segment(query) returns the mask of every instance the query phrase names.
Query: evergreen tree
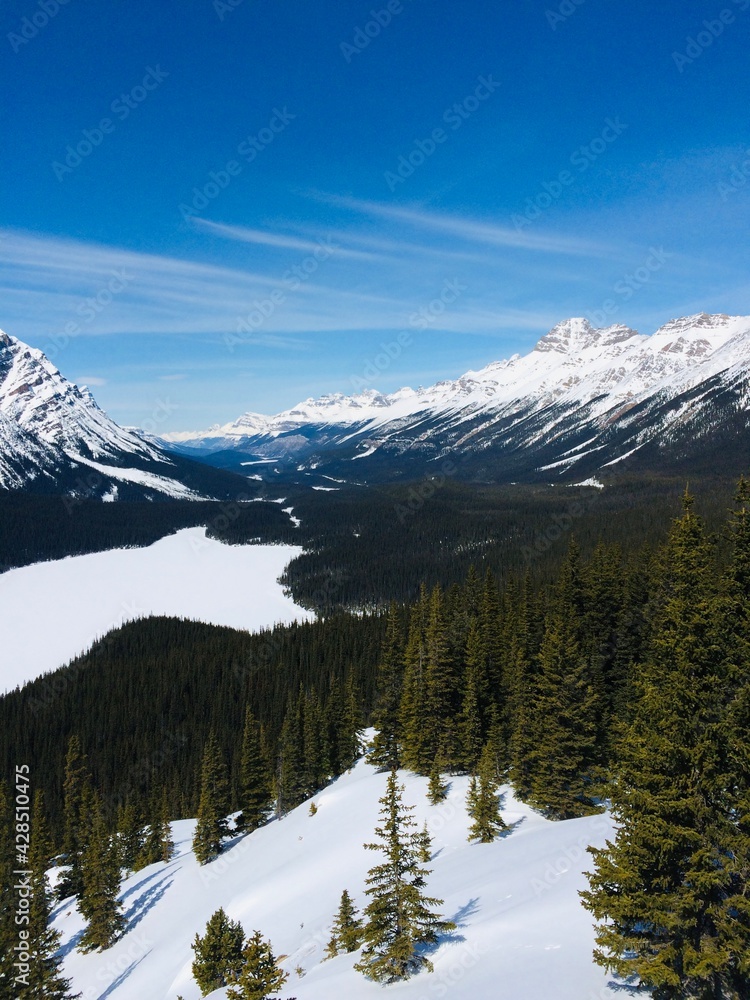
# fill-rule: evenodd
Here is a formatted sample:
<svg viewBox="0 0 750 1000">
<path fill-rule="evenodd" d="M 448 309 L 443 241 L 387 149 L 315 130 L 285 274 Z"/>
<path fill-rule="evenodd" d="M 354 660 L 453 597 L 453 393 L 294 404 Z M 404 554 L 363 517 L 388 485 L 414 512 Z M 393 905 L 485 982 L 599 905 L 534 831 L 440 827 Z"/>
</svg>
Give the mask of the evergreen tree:
<svg viewBox="0 0 750 1000">
<path fill-rule="evenodd" d="M 377 698 L 373 719 L 376 732 L 368 758 L 369 762 L 377 767 L 391 770 L 400 766 L 400 728 L 399 711 L 401 702 L 404 670 L 404 651 L 400 615 L 396 604 L 392 602 L 389 610 L 385 637 L 378 669 Z"/>
<path fill-rule="evenodd" d="M 197 861 L 203 865 L 215 859 L 220 854 L 222 838 L 228 834 L 227 816 L 230 807 L 226 766 L 216 738 L 212 731 L 208 737 L 204 749 L 201 773 L 201 790 L 197 824 L 193 839 L 193 848 Z"/>
<path fill-rule="evenodd" d="M 434 756 L 440 752 L 448 769 L 453 770 L 460 766 L 460 739 L 457 721 L 460 709 L 460 688 L 458 670 L 450 647 L 448 620 L 444 597 L 437 585 L 430 596 L 428 621 L 425 636 L 426 664 L 426 741 L 429 758 L 422 762 L 421 773 L 428 773 Z"/>
<path fill-rule="evenodd" d="M 517 613 L 517 627 L 512 637 L 507 659 L 508 665 L 510 754 L 509 778 L 519 798 L 528 802 L 532 792 L 533 755 L 535 744 L 534 724 L 536 716 L 536 707 L 539 697 L 539 672 L 537 660 L 532 651 L 533 611 L 529 584 L 527 579 L 522 593 L 520 606 Z"/>
<path fill-rule="evenodd" d="M 50 865 L 52 850 L 51 840 L 47 826 L 42 791 L 35 792 L 32 817 L 29 868 L 31 872 L 31 894 L 27 925 L 30 957 L 28 978 L 25 984 L 17 986 L 13 996 L 21 1000 L 36 1000 L 43 997 L 47 1000 L 71 1000 L 70 983 L 61 973 L 61 959 L 54 957 L 59 947 L 60 933 L 49 926 L 52 907 L 52 901 L 46 873 Z"/>
<path fill-rule="evenodd" d="M 466 664 L 461 712 L 459 723 L 459 735 L 461 750 L 461 767 L 469 772 L 477 766 L 487 734 L 485 719 L 490 707 L 490 699 L 489 686 L 485 668 L 486 663 L 485 642 L 481 634 L 479 623 L 473 618 L 469 627 L 465 656 Z"/>
<path fill-rule="evenodd" d="M 567 819 L 595 811 L 591 798 L 591 780 L 596 758 L 598 736 L 597 719 L 600 706 L 598 685 L 590 661 L 583 652 L 581 639 L 583 594 L 578 548 L 572 544 L 558 583 L 555 599 L 549 613 L 539 657 L 538 696 L 532 712 L 531 788 L 529 802 L 552 819 Z"/>
<path fill-rule="evenodd" d="M 441 770 L 442 760 L 437 756 L 430 771 L 428 787 L 428 796 L 429 802 L 433 805 L 437 805 L 446 799 L 449 787 L 448 783 L 443 780 Z"/>
<path fill-rule="evenodd" d="M 354 952 L 360 947 L 362 939 L 362 922 L 357 915 L 357 910 L 347 890 L 343 890 L 341 897 L 339 909 L 332 928 L 332 934 L 327 947 L 326 958 L 332 958 L 342 953 Z"/>
<path fill-rule="evenodd" d="M 726 680 L 726 721 L 722 733 L 728 752 L 725 784 L 727 795 L 726 807 L 734 821 L 731 850 L 725 864 L 728 880 L 725 897 L 716 920 L 718 936 L 722 941 L 725 954 L 732 956 L 723 969 L 724 984 L 738 996 L 750 992 L 750 483 L 742 477 L 737 488 L 735 507 L 729 522 L 732 554 L 723 590 L 719 617 L 721 636 L 727 655 L 722 675 Z"/>
<path fill-rule="evenodd" d="M 79 902 L 79 909 L 88 923 L 79 944 L 82 951 L 103 950 L 112 945 L 124 927 L 124 921 L 118 896 L 120 885 L 120 852 L 117 840 L 109 834 L 100 802 L 97 798 L 92 805 L 92 818 L 81 860 L 83 887 Z"/>
<path fill-rule="evenodd" d="M 141 848 L 137 860 L 137 871 L 151 864 L 164 860 L 168 860 L 171 853 L 165 858 L 166 849 L 163 842 L 165 833 L 169 839 L 169 825 L 167 821 L 166 832 L 162 821 L 163 800 L 163 792 L 155 785 L 149 798 L 149 821 L 143 832 Z"/>
<path fill-rule="evenodd" d="M 174 844 L 171 827 L 170 817 L 169 802 L 166 787 L 162 787 L 158 819 L 159 829 L 159 833 L 160 855 L 159 860 L 166 863 L 171 859 L 174 853 Z"/>
<path fill-rule="evenodd" d="M 363 931 L 364 947 L 361 959 L 354 968 L 376 982 L 387 983 L 405 979 L 423 968 L 433 969 L 431 964 L 419 950 L 422 945 L 437 943 L 438 933 L 454 930 L 455 925 L 442 919 L 433 909 L 442 901 L 423 895 L 429 870 L 422 867 L 419 860 L 422 847 L 412 814 L 413 807 L 404 807 L 402 800 L 403 787 L 398 784 L 397 773 L 393 770 L 389 777 L 385 794 L 381 799 L 381 825 L 374 830 L 381 843 L 365 844 L 366 849 L 383 851 L 386 860 L 369 870 L 366 893 L 371 899 L 365 910 L 366 923 Z"/>
<path fill-rule="evenodd" d="M 81 868 L 81 860 L 85 842 L 85 836 L 82 828 L 84 821 L 83 815 L 87 789 L 91 790 L 86 757 L 82 752 L 80 741 L 77 735 L 72 735 L 69 740 L 66 760 L 63 790 L 64 794 L 64 823 L 63 852 L 67 869 L 58 882 L 55 895 L 61 900 L 73 895 L 80 896 L 83 888 L 83 878 Z"/>
<path fill-rule="evenodd" d="M 431 860 L 432 854 L 432 843 L 426 820 L 418 836 L 418 843 L 419 851 L 418 858 L 421 863 L 426 864 Z"/>
<path fill-rule="evenodd" d="M 244 931 L 240 922 L 230 920 L 224 910 L 220 908 L 211 917 L 207 923 L 203 936 L 196 934 L 192 947 L 195 956 L 192 965 L 192 974 L 203 996 L 236 981 L 243 966 L 243 953 Z"/>
<path fill-rule="evenodd" d="M 726 723 L 727 676 L 723 629 L 712 574 L 713 553 L 701 521 L 694 513 L 692 497 L 685 495 L 683 517 L 675 522 L 663 555 L 650 648 L 635 677 L 637 698 L 631 722 L 619 747 L 610 794 L 618 829 L 615 840 L 601 849 L 590 849 L 596 863 L 582 900 L 598 921 L 595 961 L 621 976 L 636 976 L 657 1000 L 682 1000 L 686 998 L 737 1000 L 750 994 L 750 943 L 747 896 L 738 911 L 731 904 L 744 864 L 747 879 L 748 859 L 738 835 L 737 788 L 731 779 L 731 729 Z"/>
<path fill-rule="evenodd" d="M 427 669 L 426 636 L 428 605 L 426 588 L 422 586 L 419 599 L 411 609 L 407 642 L 404 657 L 405 666 L 401 702 L 399 708 L 399 724 L 401 736 L 401 756 L 404 766 L 418 773 L 429 773 L 432 761 L 429 734 L 426 692 L 426 673 Z"/>
<path fill-rule="evenodd" d="M 300 804 L 307 797 L 310 785 L 305 755 L 305 721 L 304 694 L 300 691 L 297 698 L 290 699 L 283 723 L 279 742 L 276 787 L 277 815 L 282 816 Z"/>
<path fill-rule="evenodd" d="M 282 988 L 289 976 L 280 969 L 269 942 L 264 940 L 257 929 L 247 941 L 242 953 L 243 964 L 235 982 L 228 987 L 227 994 L 229 1000 L 265 1000 L 274 992 Z"/>
<path fill-rule="evenodd" d="M 469 815 L 474 822 L 469 831 L 468 840 L 477 840 L 481 843 L 491 843 L 507 826 L 500 815 L 495 764 L 491 750 L 488 745 L 483 751 L 477 776 L 472 776 L 467 802 Z"/>
<path fill-rule="evenodd" d="M 251 832 L 261 826 L 272 806 L 271 785 L 271 778 L 261 739 L 260 727 L 248 705 L 246 710 L 242 744 L 240 769 L 240 805 L 242 812 L 237 821 L 238 829 Z"/>
<path fill-rule="evenodd" d="M 142 867 L 141 858 L 143 846 L 142 823 L 137 806 L 131 801 L 118 809 L 117 827 L 120 851 L 120 866 L 131 871 L 137 871 Z"/>
</svg>

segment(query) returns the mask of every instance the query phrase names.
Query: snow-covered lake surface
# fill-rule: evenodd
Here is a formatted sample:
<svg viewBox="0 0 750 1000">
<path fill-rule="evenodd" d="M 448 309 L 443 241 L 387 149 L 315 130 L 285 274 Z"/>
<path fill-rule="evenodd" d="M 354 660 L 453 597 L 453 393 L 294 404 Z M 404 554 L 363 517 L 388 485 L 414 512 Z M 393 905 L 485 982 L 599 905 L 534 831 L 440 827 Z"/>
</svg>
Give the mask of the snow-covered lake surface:
<svg viewBox="0 0 750 1000">
<path fill-rule="evenodd" d="M 0 691 L 5 691 L 64 664 L 89 647 L 95 640 L 126 621 L 150 615 L 172 615 L 249 630 L 314 617 L 286 596 L 277 580 L 289 562 L 303 550 L 287 545 L 257 545 L 229 546 L 205 537 L 205 528 L 186 528 L 145 548 L 120 549 L 57 560 L 14 569 L 0 575 Z"/>
<path fill-rule="evenodd" d="M 427 779 L 403 773 L 405 803 L 415 805 L 418 825 L 426 821 L 434 842 L 427 892 L 444 900 L 439 910 L 458 924 L 457 931 L 430 955 L 435 970 L 384 990 L 354 970 L 357 953 L 322 961 L 342 889 L 347 888 L 360 911 L 367 901 L 363 891 L 367 870 L 383 857 L 362 847 L 372 839 L 387 776 L 362 762 L 314 798 L 319 811 L 312 817 L 306 804 L 235 843 L 217 861 L 200 869 L 191 851 L 192 819 L 172 824 L 178 852 L 170 863 L 153 865 L 125 879 L 120 894 L 128 921 L 127 933 L 106 952 L 82 955 L 74 946 L 85 924 L 70 901 L 58 906 L 54 923 L 61 932 L 65 971 L 84 1000 L 176 1000 L 198 1000 L 201 994 L 191 975 L 192 941 L 220 905 L 249 934 L 257 928 L 271 943 L 290 979 L 279 995 L 304 1000 L 373 1000 L 392 995 L 404 1000 L 608 1000 L 629 995 L 612 989 L 609 976 L 592 962 L 594 935 L 591 916 L 581 907 L 577 892 L 588 885 L 584 873 L 592 864 L 586 845 L 602 846 L 614 829 L 606 815 L 555 823 L 546 820 L 515 800 L 507 787 L 503 787 L 502 811 L 511 831 L 489 846 L 467 842 L 466 777 L 452 778 L 449 799 L 436 807 L 427 803 Z M 225 989 L 210 994 L 212 1000 L 226 997 Z"/>
</svg>

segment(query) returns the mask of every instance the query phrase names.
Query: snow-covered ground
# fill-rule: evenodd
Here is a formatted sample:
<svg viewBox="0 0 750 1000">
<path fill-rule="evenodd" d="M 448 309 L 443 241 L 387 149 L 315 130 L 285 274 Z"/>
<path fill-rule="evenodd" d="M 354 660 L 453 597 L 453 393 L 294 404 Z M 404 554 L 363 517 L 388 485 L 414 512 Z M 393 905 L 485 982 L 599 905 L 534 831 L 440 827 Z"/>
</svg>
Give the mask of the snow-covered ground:
<svg viewBox="0 0 750 1000">
<path fill-rule="evenodd" d="M 512 830 L 491 845 L 468 844 L 465 800 L 468 778 L 454 778 L 447 801 L 436 807 L 427 803 L 427 779 L 404 773 L 405 803 L 417 805 L 415 816 L 420 826 L 426 820 L 434 841 L 428 892 L 444 900 L 441 911 L 458 924 L 457 931 L 431 954 L 434 971 L 385 988 L 370 982 L 352 968 L 357 954 L 322 961 L 342 889 L 347 888 L 361 911 L 366 902 L 363 891 L 366 872 L 382 855 L 362 849 L 372 838 L 387 777 L 362 762 L 314 798 L 319 811 L 312 817 L 307 804 L 232 845 L 217 861 L 200 869 L 189 848 L 194 821 L 179 821 L 173 827 L 178 852 L 172 862 L 150 866 L 123 882 L 121 896 L 128 923 L 127 933 L 107 952 L 83 955 L 74 948 L 84 923 L 70 903 L 59 906 L 53 923 L 63 934 L 64 969 L 85 1000 L 177 1000 L 198 1000 L 201 994 L 191 975 L 191 942 L 221 905 L 232 919 L 240 919 L 247 935 L 257 928 L 269 940 L 290 978 L 280 996 L 308 1000 L 362 1000 L 391 996 L 405 1000 L 449 997 L 453 1000 L 606 1000 L 623 995 L 609 986 L 610 976 L 592 963 L 593 931 L 590 915 L 581 907 L 577 892 L 588 884 L 583 873 L 592 864 L 586 845 L 601 846 L 612 833 L 611 821 L 604 815 L 557 823 L 544 820 L 503 790 L 503 815 Z M 213 1000 L 226 996 L 222 989 L 210 995 Z"/>
<path fill-rule="evenodd" d="M 157 614 L 179 616 L 248 630 L 313 617 L 294 603 L 277 581 L 287 564 L 303 550 L 286 544 L 229 546 L 205 537 L 205 528 L 187 528 L 144 548 L 120 549 L 57 560 L 14 569 L 0 575 L 0 648 L 2 655 L 0 690 L 8 690 L 66 663 L 112 629 L 131 619 Z"/>
</svg>

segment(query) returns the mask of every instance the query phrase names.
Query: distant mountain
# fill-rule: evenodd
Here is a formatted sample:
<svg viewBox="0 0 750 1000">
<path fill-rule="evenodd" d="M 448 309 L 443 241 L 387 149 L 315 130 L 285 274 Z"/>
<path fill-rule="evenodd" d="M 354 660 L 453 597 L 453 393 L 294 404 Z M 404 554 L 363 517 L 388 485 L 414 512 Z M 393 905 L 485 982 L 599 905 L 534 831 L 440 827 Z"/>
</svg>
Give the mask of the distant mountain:
<svg viewBox="0 0 750 1000">
<path fill-rule="evenodd" d="M 181 499 L 228 498 L 244 491 L 254 492 L 248 481 L 166 451 L 162 446 L 133 429 L 121 428 L 101 410 L 88 390 L 67 381 L 43 353 L 0 331 L 0 489 L 82 496 L 105 499 Z"/>
<path fill-rule="evenodd" d="M 490 481 L 576 481 L 623 468 L 719 471 L 724 455 L 745 464 L 750 458 L 750 380 L 750 317 L 700 314 L 671 321 L 648 337 L 620 324 L 597 330 L 584 318 L 571 318 L 555 326 L 526 356 L 515 356 L 426 388 L 404 388 L 387 396 L 371 389 L 352 396 L 336 394 L 308 400 L 273 417 L 248 412 L 234 422 L 201 432 L 165 435 L 168 444 L 229 468 L 272 464 L 363 482 L 436 474 L 450 461 L 450 473 Z"/>
</svg>

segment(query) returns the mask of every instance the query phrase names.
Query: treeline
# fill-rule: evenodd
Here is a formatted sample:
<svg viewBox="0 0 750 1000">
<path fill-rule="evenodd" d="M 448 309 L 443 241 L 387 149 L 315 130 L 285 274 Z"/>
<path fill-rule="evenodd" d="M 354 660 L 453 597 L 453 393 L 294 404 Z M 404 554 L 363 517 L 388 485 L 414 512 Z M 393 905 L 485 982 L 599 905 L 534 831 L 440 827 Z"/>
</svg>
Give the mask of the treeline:
<svg viewBox="0 0 750 1000">
<path fill-rule="evenodd" d="M 686 482 L 659 478 L 622 480 L 605 488 L 515 484 L 499 486 L 463 483 L 445 475 L 409 483 L 370 487 L 344 487 L 335 492 L 287 491 L 287 502 L 302 521 L 298 536 L 306 551 L 290 563 L 283 578 L 298 603 L 317 610 L 387 607 L 390 601 L 412 602 L 418 598 L 421 583 L 462 584 L 472 564 L 482 576 L 488 568 L 501 586 L 527 576 L 535 588 L 553 584 L 573 536 L 587 559 L 599 543 L 619 545 L 628 554 L 661 543 L 679 507 L 679 496 Z M 705 480 L 699 490 L 702 511 L 710 526 L 719 526 L 730 504 L 735 483 L 725 480 Z"/>
<path fill-rule="evenodd" d="M 59 840 L 62 827 L 63 754 L 71 736 L 76 735 L 88 759 L 93 785 L 101 796 L 113 823 L 120 806 L 133 801 L 146 814 L 154 787 L 166 786 L 170 818 L 195 816 L 199 803 L 201 756 L 210 731 L 214 733 L 229 768 L 230 808 L 237 808 L 242 734 L 247 707 L 262 722 L 271 755 L 276 754 L 284 735 L 296 755 L 304 751 L 304 731 L 321 730 L 321 738 L 339 726 L 343 703 L 354 696 L 362 725 L 370 711 L 374 697 L 377 659 L 384 627 L 382 616 L 340 614 L 324 622 L 296 624 L 254 634 L 183 620 L 156 617 L 132 622 L 109 634 L 69 666 L 34 681 L 0 699 L 0 759 L 6 774 L 20 761 L 30 764 L 33 788 L 44 788 L 52 831 Z M 305 793 L 309 785 L 301 770 L 292 769 L 301 785 L 291 790 L 290 799 Z M 336 747 L 329 743 L 320 751 L 335 768 Z M 301 734 L 302 750 L 290 737 Z"/>
<path fill-rule="evenodd" d="M 181 528 L 206 525 L 212 537 L 223 538 L 224 532 L 230 532 L 235 521 L 242 524 L 245 537 L 268 542 L 296 542 L 290 518 L 274 503 L 202 502 L 179 501 L 103 503 L 97 500 L 72 500 L 59 496 L 38 496 L 0 490 L 0 571 L 37 562 L 121 547 L 146 546 Z M 249 484 L 248 497 L 254 494 L 254 484 Z"/>
</svg>

